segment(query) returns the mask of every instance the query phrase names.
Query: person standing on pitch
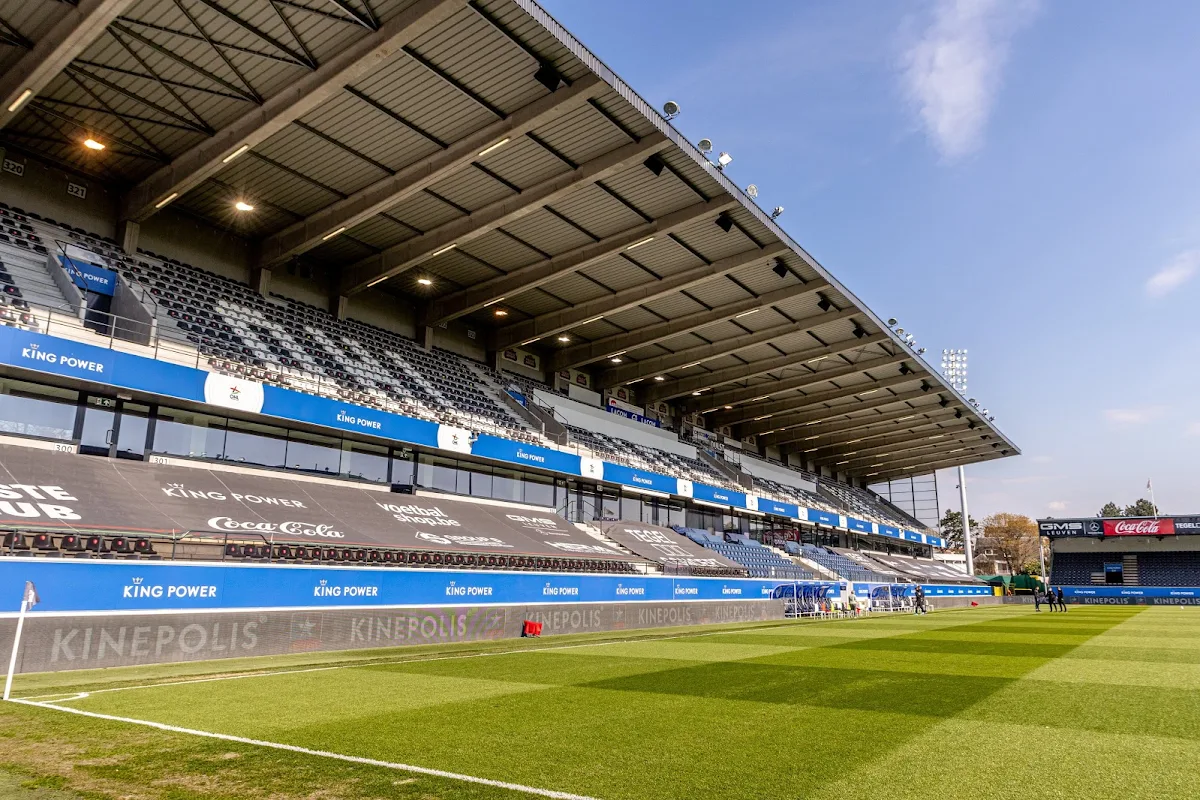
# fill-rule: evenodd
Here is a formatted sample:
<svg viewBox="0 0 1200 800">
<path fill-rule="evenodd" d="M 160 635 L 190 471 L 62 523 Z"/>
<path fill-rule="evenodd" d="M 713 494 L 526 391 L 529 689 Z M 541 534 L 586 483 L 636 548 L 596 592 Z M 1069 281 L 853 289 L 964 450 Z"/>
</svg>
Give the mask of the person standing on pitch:
<svg viewBox="0 0 1200 800">
<path fill-rule="evenodd" d="M 1060 585 L 1057 589 L 1057 600 L 1060 610 L 1065 613 L 1067 609 L 1065 601 L 1064 593 Z"/>
<path fill-rule="evenodd" d="M 1042 600 L 1042 591 L 1036 587 L 1033 593 L 1033 597 L 1035 605 L 1035 612 L 1040 613 L 1040 607 Z"/>
<path fill-rule="evenodd" d="M 918 584 L 915 590 L 914 597 L 914 614 L 926 614 L 927 612 L 925 602 L 925 593 L 923 587 Z"/>
</svg>

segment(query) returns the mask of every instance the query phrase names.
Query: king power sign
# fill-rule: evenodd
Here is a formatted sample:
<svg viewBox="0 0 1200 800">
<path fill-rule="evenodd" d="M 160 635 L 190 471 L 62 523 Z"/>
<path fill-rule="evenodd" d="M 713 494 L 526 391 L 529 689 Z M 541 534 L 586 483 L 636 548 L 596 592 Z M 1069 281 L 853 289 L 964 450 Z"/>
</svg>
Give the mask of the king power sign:
<svg viewBox="0 0 1200 800">
<path fill-rule="evenodd" d="M 1076 519 L 1047 519 L 1038 521 L 1040 535 L 1051 538 L 1084 537 L 1149 536 L 1159 537 L 1179 535 L 1200 534 L 1200 515 L 1150 518 L 1098 518 Z"/>
</svg>

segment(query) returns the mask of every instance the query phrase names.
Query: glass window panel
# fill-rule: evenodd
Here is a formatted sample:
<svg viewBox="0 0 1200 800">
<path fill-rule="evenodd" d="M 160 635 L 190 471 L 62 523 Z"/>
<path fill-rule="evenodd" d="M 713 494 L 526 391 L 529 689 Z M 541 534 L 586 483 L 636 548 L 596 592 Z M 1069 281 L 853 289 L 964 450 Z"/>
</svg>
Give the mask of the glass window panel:
<svg viewBox="0 0 1200 800">
<path fill-rule="evenodd" d="M 70 440 L 73 436 L 78 398 L 78 392 L 71 390 L 59 390 L 18 381 L 0 380 L 0 432 L 10 434 L 61 440 Z"/>
<path fill-rule="evenodd" d="M 493 471 L 493 498 L 501 500 L 514 501 L 522 501 L 522 488 L 520 480 L 516 473 L 498 469 Z"/>
<path fill-rule="evenodd" d="M 342 449 L 342 459 L 341 472 L 349 477 L 364 480 L 382 483 L 388 481 L 388 453 L 387 448 L 356 443 L 347 443 Z M 411 476 L 411 465 L 407 465 L 408 472 Z M 399 481 L 406 484 L 412 481 Z"/>
<path fill-rule="evenodd" d="M 225 460 L 271 467 L 286 467 L 287 442 L 285 430 L 269 426 L 230 420 L 228 424 L 224 456 Z"/>
<path fill-rule="evenodd" d="M 286 444 L 286 465 L 290 469 L 329 474 L 339 474 L 342 456 L 339 439 L 315 435 L 302 432 L 291 431 Z"/>
<path fill-rule="evenodd" d="M 149 408 L 145 405 L 129 402 L 125 402 L 122 407 L 120 427 L 117 446 L 117 457 L 127 457 L 140 458 L 144 455 L 147 429 Z"/>
<path fill-rule="evenodd" d="M 535 505 L 554 507 L 554 487 L 552 479 L 539 476 L 526 475 L 524 479 L 524 502 Z"/>
<path fill-rule="evenodd" d="M 224 452 L 225 419 L 209 415 L 164 409 L 157 416 L 152 447 L 153 452 L 187 457 L 215 459 L 221 458 Z"/>
</svg>

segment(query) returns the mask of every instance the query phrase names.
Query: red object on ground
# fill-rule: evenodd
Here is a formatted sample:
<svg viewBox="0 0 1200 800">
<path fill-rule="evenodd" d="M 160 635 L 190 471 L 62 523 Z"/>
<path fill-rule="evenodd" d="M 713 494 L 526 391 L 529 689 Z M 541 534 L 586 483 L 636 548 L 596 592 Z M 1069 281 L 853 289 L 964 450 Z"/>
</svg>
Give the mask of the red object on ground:
<svg viewBox="0 0 1200 800">
<path fill-rule="evenodd" d="M 531 637 L 540 637 L 541 633 L 542 633 L 543 623 L 530 620 L 526 620 L 523 625 L 522 636 Z"/>
<path fill-rule="evenodd" d="M 971 601 L 971 605 L 972 607 L 976 607 L 980 604 L 976 601 Z"/>
</svg>

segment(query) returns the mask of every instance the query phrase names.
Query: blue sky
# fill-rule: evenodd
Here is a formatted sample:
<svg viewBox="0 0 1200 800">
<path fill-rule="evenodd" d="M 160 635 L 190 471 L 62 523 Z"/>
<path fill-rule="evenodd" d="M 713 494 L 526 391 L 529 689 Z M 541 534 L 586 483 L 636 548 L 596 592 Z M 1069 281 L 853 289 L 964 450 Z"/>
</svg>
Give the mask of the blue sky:
<svg viewBox="0 0 1200 800">
<path fill-rule="evenodd" d="M 882 317 L 896 316 L 933 355 L 948 347 L 967 347 L 971 356 L 970 389 L 1025 452 L 1022 457 L 968 469 L 972 517 L 1005 510 L 1035 516 L 1092 515 L 1109 498 L 1125 505 L 1143 495 L 1149 477 L 1164 513 L 1200 512 L 1200 335 L 1194 322 L 1200 294 L 1200 4 L 1168 0 L 1145 4 L 1108 0 L 927 0 L 908 3 L 639 0 L 542 0 L 552 13 L 655 106 L 671 98 L 684 108 L 676 124 L 692 141 L 706 136 L 735 157 L 727 172 L 737 183 L 759 185 L 762 206 L 784 205 L 783 227 Z M 954 476 L 942 476 L 942 507 L 958 508 Z"/>
</svg>

